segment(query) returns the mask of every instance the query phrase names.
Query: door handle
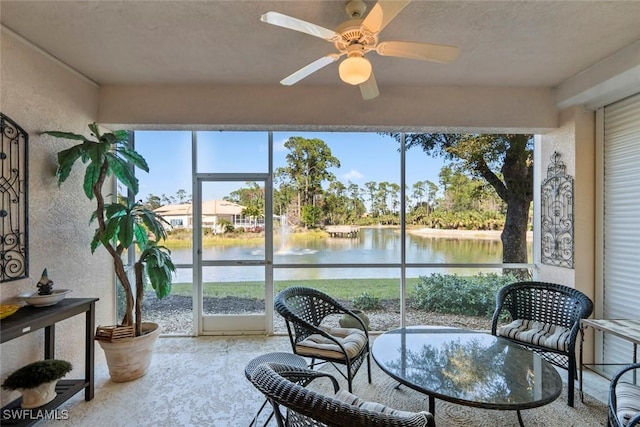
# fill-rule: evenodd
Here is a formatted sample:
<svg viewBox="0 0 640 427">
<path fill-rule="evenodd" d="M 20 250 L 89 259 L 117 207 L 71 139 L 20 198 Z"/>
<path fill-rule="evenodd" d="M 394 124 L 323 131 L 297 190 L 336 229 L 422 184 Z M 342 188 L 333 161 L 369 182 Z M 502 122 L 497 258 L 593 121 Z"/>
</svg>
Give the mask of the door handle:
<svg viewBox="0 0 640 427">
<path fill-rule="evenodd" d="M 238 265 L 265 265 L 266 262 L 261 260 L 251 261 L 253 260 L 244 260 L 242 261 L 236 261 L 235 264 Z"/>
</svg>

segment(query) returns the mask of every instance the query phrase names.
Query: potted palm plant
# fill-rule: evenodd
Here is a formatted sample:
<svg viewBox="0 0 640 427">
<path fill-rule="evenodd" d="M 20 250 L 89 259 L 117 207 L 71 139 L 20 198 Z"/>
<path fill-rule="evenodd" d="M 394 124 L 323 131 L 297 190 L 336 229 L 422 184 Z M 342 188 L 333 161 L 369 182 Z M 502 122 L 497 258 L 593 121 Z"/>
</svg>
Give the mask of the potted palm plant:
<svg viewBox="0 0 640 427">
<path fill-rule="evenodd" d="M 107 178 L 113 176 L 135 195 L 138 191 L 138 181 L 133 171 L 135 167 L 147 172 L 149 168 L 145 159 L 128 146 L 129 137 L 128 132 L 123 130 L 105 133 L 101 133 L 97 124 L 93 123 L 88 125 L 94 140 L 78 134 L 55 131 L 48 131 L 43 133 L 58 138 L 81 141 L 79 144 L 58 153 L 57 181 L 60 185 L 67 179 L 78 159 L 86 166 L 83 184 L 84 195 L 96 203 L 96 210 L 90 219 L 98 223 L 90 247 L 93 254 L 99 246 L 103 246 L 112 259 L 115 272 L 125 298 L 125 311 L 120 325 L 115 325 L 111 330 L 122 327 L 133 332 L 134 337 L 120 340 L 98 341 L 105 352 L 112 380 L 119 382 L 132 380 L 145 374 L 150 361 L 151 349 L 160 332 L 158 324 L 142 322 L 142 305 L 145 283 L 149 281 L 159 299 L 170 294 L 175 267 L 171 259 L 171 251 L 158 243 L 167 238 L 163 218 L 140 203 L 130 200 L 105 201 L 102 189 Z M 123 260 L 123 252 L 134 244 L 138 254 L 133 270 L 134 287 Z M 121 338 L 127 334 L 112 334 L 111 337 Z M 143 349 L 136 349 L 137 343 L 147 346 Z M 140 353 L 147 357 L 138 361 Z M 104 334 L 97 333 L 97 338 L 103 338 Z"/>
</svg>

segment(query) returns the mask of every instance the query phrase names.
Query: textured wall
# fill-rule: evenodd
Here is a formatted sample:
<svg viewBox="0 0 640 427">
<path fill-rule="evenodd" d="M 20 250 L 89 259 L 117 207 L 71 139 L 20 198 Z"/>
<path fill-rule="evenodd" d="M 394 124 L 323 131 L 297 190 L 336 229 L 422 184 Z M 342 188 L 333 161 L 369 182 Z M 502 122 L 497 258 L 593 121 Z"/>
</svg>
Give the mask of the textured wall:
<svg viewBox="0 0 640 427">
<path fill-rule="evenodd" d="M 92 256 L 89 248 L 93 227 L 88 226 L 89 217 L 94 208 L 84 195 L 81 188 L 82 172 L 77 170 L 62 187 L 58 187 L 55 177 L 56 152 L 74 145 L 70 142 L 38 135 L 44 130 L 60 130 L 78 133 L 88 133 L 87 124 L 97 119 L 98 87 L 61 66 L 7 33 L 1 32 L 0 110 L 19 124 L 29 135 L 29 245 L 30 279 L 0 283 L 0 302 L 8 302 L 21 292 L 35 289 L 34 283 L 38 280 L 43 269 L 47 268 L 56 288 L 72 289 L 71 297 L 98 297 L 96 324 L 113 324 L 113 277 L 109 260 L 101 251 Z M 56 357 L 71 361 L 75 368 L 71 375 L 81 376 L 84 368 L 84 316 L 78 316 L 60 323 L 56 330 L 57 341 Z M 1 380 L 18 367 L 41 358 L 43 353 L 43 332 L 39 331 L 6 343 L 2 344 Z M 17 395 L 16 391 L 10 393 L 2 390 L 2 406 Z M 96 351 L 97 361 L 102 357 L 102 351 Z"/>
<path fill-rule="evenodd" d="M 574 224 L 577 231 L 575 238 L 575 287 L 583 292 L 596 302 L 595 285 L 595 212 L 596 203 L 595 198 L 595 184 L 596 180 L 595 163 L 595 113 L 576 107 L 571 114 L 571 118 L 575 124 L 576 145 L 575 152 Z"/>
<path fill-rule="evenodd" d="M 540 178 L 536 184 L 538 192 L 541 184 L 547 177 L 547 169 L 551 161 L 552 154 L 557 151 L 560 155 L 560 160 L 566 165 L 566 173 L 574 178 L 574 191 L 575 189 L 575 146 L 576 142 L 575 133 L 575 125 L 572 120 L 562 122 L 559 128 L 542 136 L 542 142 L 540 146 L 540 159 L 541 163 L 538 170 L 540 171 Z M 553 266 L 540 263 L 538 266 L 538 280 L 562 284 L 573 287 L 574 285 L 575 270 L 566 268 Z M 575 226 L 575 215 L 576 211 L 574 202 L 574 237 L 577 233 Z M 574 253 L 574 264 L 575 262 L 575 251 Z M 539 255 L 537 260 L 540 261 Z"/>
<path fill-rule="evenodd" d="M 574 268 L 570 269 L 539 264 L 538 279 L 563 284 L 577 288 L 593 299 L 595 294 L 594 269 L 594 259 L 595 243 L 594 239 L 595 209 L 595 144 L 594 113 L 585 111 L 577 106 L 561 112 L 559 128 L 542 136 L 540 173 L 543 180 L 546 176 L 547 170 L 552 153 L 556 151 L 561 154 L 561 159 L 566 165 L 567 174 L 573 176 L 574 180 Z"/>
<path fill-rule="evenodd" d="M 553 152 L 558 151 L 567 168 L 567 173 L 574 177 L 574 268 L 570 269 L 538 264 L 537 280 L 564 284 L 575 288 L 586 294 L 597 304 L 595 285 L 595 170 L 595 114 L 576 107 L 561 111 L 559 128 L 542 136 L 541 151 L 541 175 L 546 178 L 546 170 Z M 584 346 L 585 363 L 593 361 L 594 348 L 593 331 L 587 331 Z"/>
</svg>

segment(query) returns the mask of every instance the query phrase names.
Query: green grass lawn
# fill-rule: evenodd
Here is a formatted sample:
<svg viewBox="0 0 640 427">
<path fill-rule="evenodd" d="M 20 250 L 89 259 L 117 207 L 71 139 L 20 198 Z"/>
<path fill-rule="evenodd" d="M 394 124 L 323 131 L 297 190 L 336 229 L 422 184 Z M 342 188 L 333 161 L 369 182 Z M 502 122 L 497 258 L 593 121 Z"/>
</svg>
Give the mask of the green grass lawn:
<svg viewBox="0 0 640 427">
<path fill-rule="evenodd" d="M 373 278 L 371 279 L 331 279 L 278 281 L 274 284 L 276 293 L 283 289 L 293 286 L 304 286 L 318 289 L 338 299 L 350 300 L 366 291 L 370 295 L 382 300 L 399 298 L 399 279 L 393 278 Z M 264 282 L 206 282 L 203 291 L 205 297 L 225 297 L 229 296 L 236 297 L 258 299 L 264 298 Z M 171 294 L 187 296 L 192 295 L 192 283 L 174 283 Z M 407 278 L 407 293 L 411 294 L 419 278 Z"/>
</svg>

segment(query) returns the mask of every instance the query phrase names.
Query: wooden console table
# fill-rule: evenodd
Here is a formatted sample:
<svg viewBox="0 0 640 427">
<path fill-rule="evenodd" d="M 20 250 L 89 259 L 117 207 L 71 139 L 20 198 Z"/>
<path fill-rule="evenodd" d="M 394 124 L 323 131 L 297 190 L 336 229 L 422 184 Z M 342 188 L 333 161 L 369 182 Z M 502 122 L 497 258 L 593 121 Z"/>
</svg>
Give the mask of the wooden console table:
<svg viewBox="0 0 640 427">
<path fill-rule="evenodd" d="M 84 389 L 86 402 L 94 398 L 94 343 L 95 317 L 95 303 L 98 298 L 67 298 L 52 306 L 44 307 L 25 306 L 21 308 L 13 315 L 0 321 L 0 331 L 1 343 L 20 337 L 40 329 L 44 328 L 44 359 L 55 359 L 55 324 L 63 320 L 82 313 L 86 313 L 85 338 L 85 377 L 81 379 L 70 379 L 60 380 L 56 387 L 57 396 L 53 401 L 41 407 L 30 410 L 20 408 L 21 397 L 2 408 L 0 415 L 2 425 L 30 426 L 47 416 L 51 417 L 54 409 L 80 391 Z"/>
<path fill-rule="evenodd" d="M 581 319 L 581 338 L 579 354 L 580 356 L 580 372 L 579 385 L 581 397 L 583 399 L 583 368 L 591 369 L 590 366 L 596 366 L 615 365 L 626 366 L 626 364 L 612 363 L 591 363 L 587 364 L 583 363 L 583 352 L 584 330 L 588 327 L 592 327 L 594 330 L 609 333 L 622 339 L 629 341 L 633 344 L 633 349 L 632 360 L 628 363 L 637 363 L 637 348 L 640 343 L 640 319 Z"/>
</svg>

